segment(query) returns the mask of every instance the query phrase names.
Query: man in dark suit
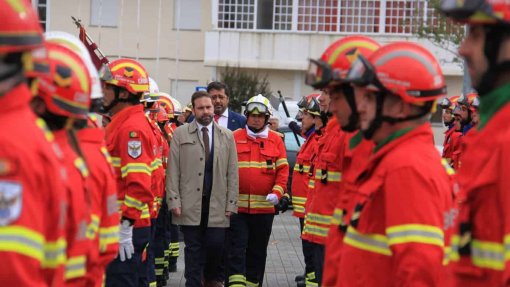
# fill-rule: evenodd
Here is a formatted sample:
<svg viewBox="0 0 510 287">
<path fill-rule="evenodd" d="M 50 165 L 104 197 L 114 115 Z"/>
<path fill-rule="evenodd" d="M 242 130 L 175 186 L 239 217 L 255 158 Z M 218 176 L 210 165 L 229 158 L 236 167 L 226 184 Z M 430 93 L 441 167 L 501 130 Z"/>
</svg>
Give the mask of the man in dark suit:
<svg viewBox="0 0 510 287">
<path fill-rule="evenodd" d="M 213 101 L 214 111 L 214 119 L 219 125 L 232 131 L 234 131 L 240 128 L 244 128 L 246 123 L 246 118 L 242 115 L 234 112 L 228 109 L 230 93 L 229 87 L 220 82 L 210 82 L 207 88 L 207 92 L 210 94 Z"/>
</svg>

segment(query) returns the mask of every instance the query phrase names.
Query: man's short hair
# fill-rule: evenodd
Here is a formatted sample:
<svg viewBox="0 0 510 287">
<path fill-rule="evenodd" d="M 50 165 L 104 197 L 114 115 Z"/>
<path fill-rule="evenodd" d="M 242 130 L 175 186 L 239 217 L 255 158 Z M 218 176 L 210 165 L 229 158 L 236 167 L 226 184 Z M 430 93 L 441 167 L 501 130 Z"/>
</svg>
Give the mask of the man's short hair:
<svg viewBox="0 0 510 287">
<path fill-rule="evenodd" d="M 226 84 L 219 82 L 215 81 L 210 83 L 209 83 L 207 87 L 207 91 L 208 93 L 212 90 L 224 90 L 226 95 L 226 96 L 230 98 L 230 90 Z"/>
<path fill-rule="evenodd" d="M 195 107 L 195 103 L 194 105 L 195 100 L 201 98 L 206 97 L 211 99 L 211 98 L 210 94 L 204 91 L 196 91 L 198 92 L 194 92 L 191 98 L 191 102 L 193 107 Z"/>
</svg>

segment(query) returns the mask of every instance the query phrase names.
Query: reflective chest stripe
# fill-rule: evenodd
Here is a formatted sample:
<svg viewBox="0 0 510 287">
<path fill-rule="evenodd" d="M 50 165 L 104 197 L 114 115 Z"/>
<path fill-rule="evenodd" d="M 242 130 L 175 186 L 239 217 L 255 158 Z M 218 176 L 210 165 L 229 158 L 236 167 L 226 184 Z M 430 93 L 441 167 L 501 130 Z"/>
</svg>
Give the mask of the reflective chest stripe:
<svg viewBox="0 0 510 287">
<path fill-rule="evenodd" d="M 315 179 L 318 180 L 326 180 L 329 182 L 340 182 L 342 177 L 342 173 L 340 172 L 329 171 L 325 172 L 321 169 L 316 169 Z"/>
</svg>

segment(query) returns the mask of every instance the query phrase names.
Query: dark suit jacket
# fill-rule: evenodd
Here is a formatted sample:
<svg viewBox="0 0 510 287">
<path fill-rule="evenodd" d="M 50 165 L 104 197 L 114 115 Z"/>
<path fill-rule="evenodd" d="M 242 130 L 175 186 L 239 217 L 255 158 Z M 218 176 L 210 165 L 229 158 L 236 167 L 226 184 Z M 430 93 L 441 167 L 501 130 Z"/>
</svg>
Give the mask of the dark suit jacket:
<svg viewBox="0 0 510 287">
<path fill-rule="evenodd" d="M 228 119 L 227 128 L 232 131 L 234 131 L 240 128 L 244 128 L 246 124 L 246 118 L 242 115 L 234 112 L 229 109 L 228 114 Z"/>
</svg>

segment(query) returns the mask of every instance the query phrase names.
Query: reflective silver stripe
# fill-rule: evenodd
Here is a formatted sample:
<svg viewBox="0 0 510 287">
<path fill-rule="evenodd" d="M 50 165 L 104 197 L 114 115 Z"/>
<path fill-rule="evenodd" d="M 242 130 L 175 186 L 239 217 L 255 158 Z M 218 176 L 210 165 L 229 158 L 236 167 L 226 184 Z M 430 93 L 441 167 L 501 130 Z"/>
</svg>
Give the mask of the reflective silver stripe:
<svg viewBox="0 0 510 287">
<path fill-rule="evenodd" d="M 393 59 L 399 57 L 408 57 L 416 60 L 422 64 L 432 75 L 436 76 L 438 75 L 438 71 L 433 67 L 429 60 L 414 52 L 399 50 L 390 53 L 382 57 L 376 61 L 375 66 L 380 66 Z"/>
</svg>

